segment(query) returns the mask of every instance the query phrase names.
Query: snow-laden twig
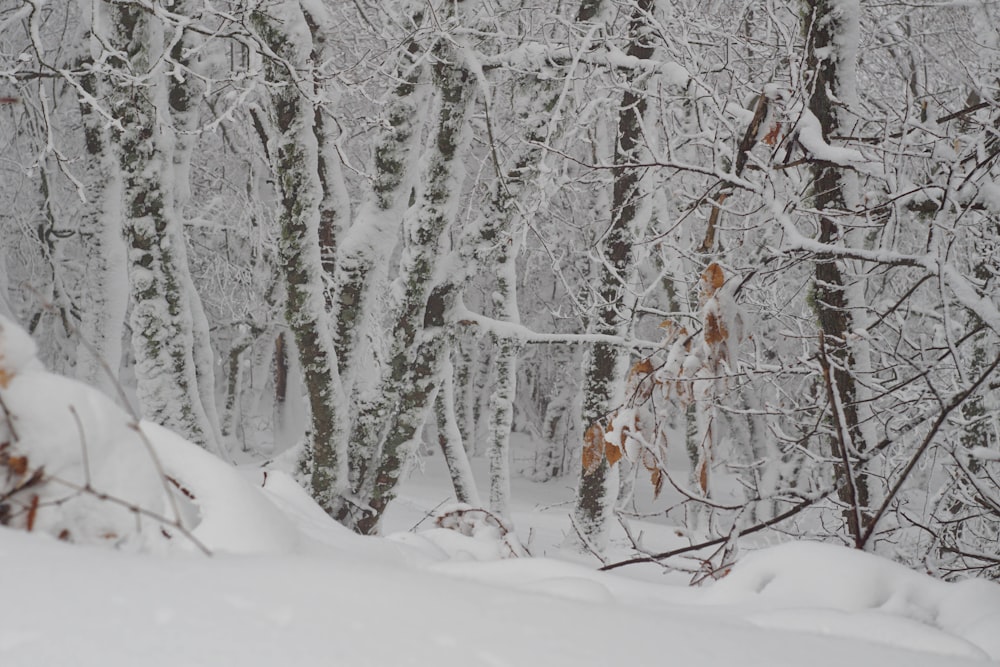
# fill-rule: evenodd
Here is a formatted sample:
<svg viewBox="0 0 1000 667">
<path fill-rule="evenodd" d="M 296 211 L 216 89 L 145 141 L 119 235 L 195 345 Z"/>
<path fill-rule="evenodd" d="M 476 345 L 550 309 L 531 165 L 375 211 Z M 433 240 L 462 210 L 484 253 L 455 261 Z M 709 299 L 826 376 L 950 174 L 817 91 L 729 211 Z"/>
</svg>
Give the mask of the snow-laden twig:
<svg viewBox="0 0 1000 667">
<path fill-rule="evenodd" d="M 657 342 L 626 338 L 621 336 L 594 333 L 586 334 L 565 334 L 536 332 L 523 325 L 491 318 L 474 312 L 459 304 L 452 311 L 455 323 L 462 325 L 474 325 L 485 331 L 492 332 L 499 336 L 515 340 L 523 344 L 562 344 L 569 345 L 603 343 L 633 349 L 657 349 L 661 344 Z"/>
</svg>

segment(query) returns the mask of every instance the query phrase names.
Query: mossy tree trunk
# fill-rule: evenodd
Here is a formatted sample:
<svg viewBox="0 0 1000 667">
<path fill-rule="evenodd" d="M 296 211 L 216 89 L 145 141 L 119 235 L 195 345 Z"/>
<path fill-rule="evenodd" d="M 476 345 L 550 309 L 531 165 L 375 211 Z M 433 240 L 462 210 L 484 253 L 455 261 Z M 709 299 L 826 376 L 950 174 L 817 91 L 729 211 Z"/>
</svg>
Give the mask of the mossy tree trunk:
<svg viewBox="0 0 1000 667">
<path fill-rule="evenodd" d="M 314 86 L 308 75 L 311 44 L 302 42 L 302 36 L 309 35 L 308 24 L 296 0 L 282 4 L 281 22 L 261 12 L 254 12 L 253 22 L 265 44 L 278 58 L 265 58 L 265 76 L 270 89 L 272 119 L 275 131 L 270 152 L 281 198 L 279 257 L 283 270 L 286 293 L 285 318 L 293 337 L 305 383 L 310 411 L 310 420 L 302 466 L 309 479 L 313 497 L 330 514 L 338 511 L 346 475 L 343 447 L 345 428 L 345 404 L 332 337 L 332 329 L 326 309 L 320 236 L 320 208 L 323 192 L 319 176 L 319 156 L 314 124 L 316 116 L 313 106 L 305 93 Z"/>
<path fill-rule="evenodd" d="M 114 395 L 122 358 L 122 342 L 128 302 L 127 290 L 123 286 L 128 284 L 126 250 L 122 234 L 122 214 L 118 200 L 121 194 L 121 176 L 111 144 L 111 137 L 105 121 L 89 103 L 81 102 L 80 109 L 87 163 L 88 200 L 81 212 L 80 235 L 85 248 L 86 273 L 89 278 L 88 302 L 80 311 L 77 377 L 83 381 L 100 388 L 109 395 Z M 93 99 L 104 97 L 104 86 L 96 74 L 90 72 L 81 78 L 81 85 Z M 93 62 L 89 55 L 83 58 L 81 64 Z"/>
<path fill-rule="evenodd" d="M 194 32 L 180 23 L 175 26 L 169 26 L 165 38 L 168 49 L 168 61 L 177 73 L 168 78 L 167 94 L 172 140 L 163 147 L 170 155 L 169 175 L 166 180 L 170 183 L 173 195 L 174 215 L 181 225 L 186 218 L 183 209 L 191 199 L 191 162 L 197 139 L 199 120 L 199 88 L 195 58 L 199 45 Z M 208 321 L 201 299 L 189 272 L 185 271 L 185 290 L 188 295 L 194 343 L 192 350 L 200 395 L 215 441 L 222 443 L 221 423 L 216 401 L 215 363 Z M 198 10 L 193 0 L 174 0 L 171 9 L 173 14 L 187 20 L 192 18 Z M 188 262 L 185 246 L 178 246 L 178 259 L 186 266 Z"/>
<path fill-rule="evenodd" d="M 438 94 L 436 124 L 421 175 L 421 190 L 405 222 L 398 276 L 392 290 L 391 323 L 386 370 L 374 400 L 363 405 L 350 440 L 366 458 L 357 495 L 363 502 L 349 519 L 361 533 L 375 533 L 385 507 L 395 496 L 398 479 L 410 457 L 444 369 L 448 347 L 444 328 L 458 287 L 442 274 L 444 233 L 455 220 L 464 177 L 462 164 L 470 139 L 468 120 L 476 90 L 471 73 L 459 63 L 461 57 L 444 39 L 435 46 L 432 55 L 433 81 Z"/>
<path fill-rule="evenodd" d="M 214 428 L 203 403 L 194 353 L 195 339 L 193 327 L 189 269 L 187 265 L 184 233 L 174 208 L 173 191 L 170 186 L 168 157 L 161 144 L 166 141 L 157 110 L 141 78 L 158 66 L 149 11 L 132 4 L 106 4 L 114 54 L 108 61 L 116 70 L 109 80 L 114 114 L 121 126 L 111 134 L 123 181 L 123 225 L 127 248 L 131 311 L 132 348 L 136 359 L 137 396 L 144 415 L 207 447 L 215 448 Z"/>
<path fill-rule="evenodd" d="M 352 401 L 354 420 L 353 430 L 365 432 L 367 437 L 349 439 L 347 453 L 351 488 L 359 491 L 372 456 L 371 443 L 378 438 L 382 415 L 364 409 L 365 405 L 378 400 L 379 374 L 371 369 L 371 360 L 385 355 L 381 297 L 389 283 L 391 257 L 398 243 L 401 225 L 411 194 L 425 108 L 421 81 L 423 48 L 415 38 L 403 51 L 395 71 L 399 82 L 389 96 L 384 113 L 386 128 L 382 132 L 375 147 L 372 190 L 340 244 L 334 280 L 335 340 L 339 371 Z M 415 24 L 420 25 L 422 17 L 419 13 L 412 18 Z"/>
<path fill-rule="evenodd" d="M 398 82 L 387 100 L 384 115 L 386 127 L 380 135 L 374 151 L 374 164 L 371 196 L 358 210 L 357 220 L 346 233 L 339 250 L 335 276 L 336 326 L 336 345 L 340 371 L 351 386 L 356 363 L 366 364 L 369 348 L 365 347 L 365 329 L 378 316 L 375 295 L 384 287 L 387 280 L 389 259 L 396 244 L 401 220 L 411 194 L 412 176 L 421 126 L 423 95 L 419 87 L 424 68 L 420 61 L 424 49 L 415 38 L 402 51 L 395 73 Z M 417 26 L 422 20 L 422 14 L 418 13 L 412 19 Z"/>
<path fill-rule="evenodd" d="M 620 335 L 630 327 L 627 287 L 634 265 L 633 245 L 637 227 L 641 224 L 642 172 L 636 168 L 616 167 L 613 172 L 611 222 L 601 249 L 603 257 L 597 291 L 599 299 L 590 330 L 599 334 Z M 618 489 L 618 471 L 602 455 L 595 465 L 583 466 L 572 517 L 582 546 L 600 551 L 606 548 Z M 606 417 L 624 401 L 624 384 L 629 358 L 629 350 L 604 343 L 595 343 L 585 361 L 582 414 L 582 423 L 588 431 L 596 424 L 604 429 Z M 637 80 L 639 73 L 632 71 L 627 76 L 627 88 L 620 107 L 616 137 L 615 164 L 624 164 L 642 161 L 642 121 L 648 102 Z M 652 36 L 647 19 L 655 7 L 655 0 L 638 0 L 630 17 L 628 56 L 647 60 L 653 56 Z"/>
</svg>

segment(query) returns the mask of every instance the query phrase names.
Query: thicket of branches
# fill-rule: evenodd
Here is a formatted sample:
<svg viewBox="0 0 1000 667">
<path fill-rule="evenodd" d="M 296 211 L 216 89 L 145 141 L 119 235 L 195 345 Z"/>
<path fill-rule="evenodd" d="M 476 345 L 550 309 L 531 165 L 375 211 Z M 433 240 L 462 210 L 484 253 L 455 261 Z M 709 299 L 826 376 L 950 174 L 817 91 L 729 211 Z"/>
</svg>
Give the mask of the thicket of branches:
<svg viewBox="0 0 1000 667">
<path fill-rule="evenodd" d="M 944 576 L 1000 573 L 1000 508 L 996 400 L 1000 313 L 993 293 L 997 269 L 1000 35 L 996 2 L 947 5 L 849 0 L 594 0 L 533 4 L 515 0 L 259 0 L 244 2 L 185 0 L 20 1 L 0 11 L 1 281 L 7 309 L 33 333 L 52 368 L 108 388 L 97 359 L 107 359 L 144 413 L 227 458 L 268 457 L 295 441 L 301 478 L 332 517 L 371 534 L 425 437 L 444 450 L 458 499 L 509 520 L 512 432 L 534 448 L 513 474 L 579 478 L 570 543 L 602 553 L 612 524 L 659 514 L 718 546 L 723 562 L 743 531 L 826 538 L 881 551 Z M 476 490 L 468 456 L 488 456 L 491 488 Z"/>
</svg>

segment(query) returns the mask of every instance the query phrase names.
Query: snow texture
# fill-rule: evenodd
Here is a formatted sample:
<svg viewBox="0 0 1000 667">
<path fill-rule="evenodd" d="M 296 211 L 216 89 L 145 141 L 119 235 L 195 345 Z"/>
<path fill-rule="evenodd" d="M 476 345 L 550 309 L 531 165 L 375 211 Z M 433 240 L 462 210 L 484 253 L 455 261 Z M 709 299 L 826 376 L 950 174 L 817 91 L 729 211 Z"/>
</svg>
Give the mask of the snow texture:
<svg viewBox="0 0 1000 667">
<path fill-rule="evenodd" d="M 467 505 L 438 509 L 440 520 L 428 522 L 447 474 L 439 456 L 407 484 L 385 521 L 396 533 L 387 538 L 360 538 L 332 521 L 287 474 L 273 470 L 238 470 L 160 426 L 137 423 L 96 390 L 42 370 L 28 335 L 6 319 L 0 321 L 0 364 L 7 425 L 16 424 L 16 445 L 51 475 L 83 483 L 87 461 L 93 486 L 157 511 L 168 512 L 159 466 L 173 481 L 185 528 L 214 555 L 204 556 L 170 524 L 160 524 L 89 493 L 55 505 L 40 507 L 33 532 L 0 528 L 5 604 L 0 609 L 0 664 L 11 667 L 94 666 L 338 665 L 355 666 L 414 665 L 465 666 L 656 664 L 840 667 L 844 664 L 919 667 L 975 665 L 1000 658 L 1000 586 L 984 581 L 940 582 L 874 555 L 822 544 L 792 543 L 747 554 L 722 581 L 698 590 L 680 586 L 656 567 L 601 573 L 556 546 L 568 527 L 567 513 L 536 509 L 549 488 L 519 480 L 515 521 L 539 557 L 529 557 L 503 523 L 473 517 Z M 64 528 L 82 545 L 61 543 L 51 536 Z M 139 429 L 155 451 L 159 467 L 140 443 Z M 107 529 L 119 532 L 118 540 L 101 537 Z"/>
</svg>

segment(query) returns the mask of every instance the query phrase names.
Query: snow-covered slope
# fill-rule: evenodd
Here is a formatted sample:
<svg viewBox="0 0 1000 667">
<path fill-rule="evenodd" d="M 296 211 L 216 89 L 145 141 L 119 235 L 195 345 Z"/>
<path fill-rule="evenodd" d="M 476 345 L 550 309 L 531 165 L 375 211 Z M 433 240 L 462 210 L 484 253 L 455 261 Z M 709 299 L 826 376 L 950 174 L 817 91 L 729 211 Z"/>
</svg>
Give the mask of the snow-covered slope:
<svg viewBox="0 0 1000 667">
<path fill-rule="evenodd" d="M 6 666 L 195 667 L 301 665 L 384 666 L 397 665 L 471 666 L 650 665 L 654 664 L 841 667 L 845 664 L 918 667 L 982 664 L 974 647 L 944 633 L 918 626 L 891 614 L 811 613 L 806 617 L 745 614 L 725 605 L 670 602 L 669 591 L 641 590 L 609 575 L 581 577 L 576 566 L 546 562 L 521 564 L 518 584 L 500 575 L 506 567 L 485 563 L 477 582 L 401 563 L 374 562 L 347 548 L 318 555 L 171 557 L 140 555 L 63 544 L 46 537 L 0 530 L 0 556 L 5 566 L 0 579 L 5 602 L 0 611 L 0 663 Z"/>
<path fill-rule="evenodd" d="M 491 525 L 454 524 L 468 535 L 425 520 L 447 486 L 433 462 L 408 484 L 386 523 L 398 532 L 386 538 L 360 538 L 333 522 L 288 475 L 276 470 L 238 470 L 161 427 L 136 421 L 89 387 L 46 373 L 33 359 L 33 346 L 8 322 L 0 321 L 0 429 L 4 429 L 0 478 L 9 507 L 0 534 L 0 667 L 223 667 L 432 665 L 436 667 L 681 665 L 938 667 L 980 664 L 1000 658 L 1000 586 L 986 582 L 943 583 L 874 556 L 827 545 L 795 543 L 763 550 L 745 557 L 724 580 L 703 588 L 687 588 L 655 567 L 606 573 L 558 557 L 507 557 L 521 552 L 519 540 L 506 541 Z M 525 543 L 538 555 L 559 541 L 564 512 L 537 509 L 539 487 L 524 486 L 514 516 Z"/>
<path fill-rule="evenodd" d="M 1000 587 L 984 582 L 945 584 L 876 557 L 826 545 L 799 543 L 770 548 L 750 555 L 720 582 L 699 590 L 634 578 L 552 558 L 496 559 L 486 539 L 429 529 L 385 539 L 356 537 L 329 520 L 288 477 L 276 472 L 242 474 L 219 464 L 217 494 L 202 513 L 229 528 L 201 532 L 200 537 L 216 551 L 211 558 L 189 548 L 156 555 L 65 544 L 43 535 L 0 529 L 1 585 L 8 603 L 0 607 L 0 665 L 42 667 L 57 665 L 145 666 L 402 665 L 467 666 L 652 665 L 656 664 L 839 667 L 845 664 L 913 667 L 976 664 L 1000 656 L 995 629 L 1000 626 Z M 174 466 L 198 469 L 200 454 L 184 465 L 185 447 L 175 453 Z M 208 467 L 198 474 L 207 483 Z M 158 450 L 171 446 L 157 439 Z"/>
</svg>

